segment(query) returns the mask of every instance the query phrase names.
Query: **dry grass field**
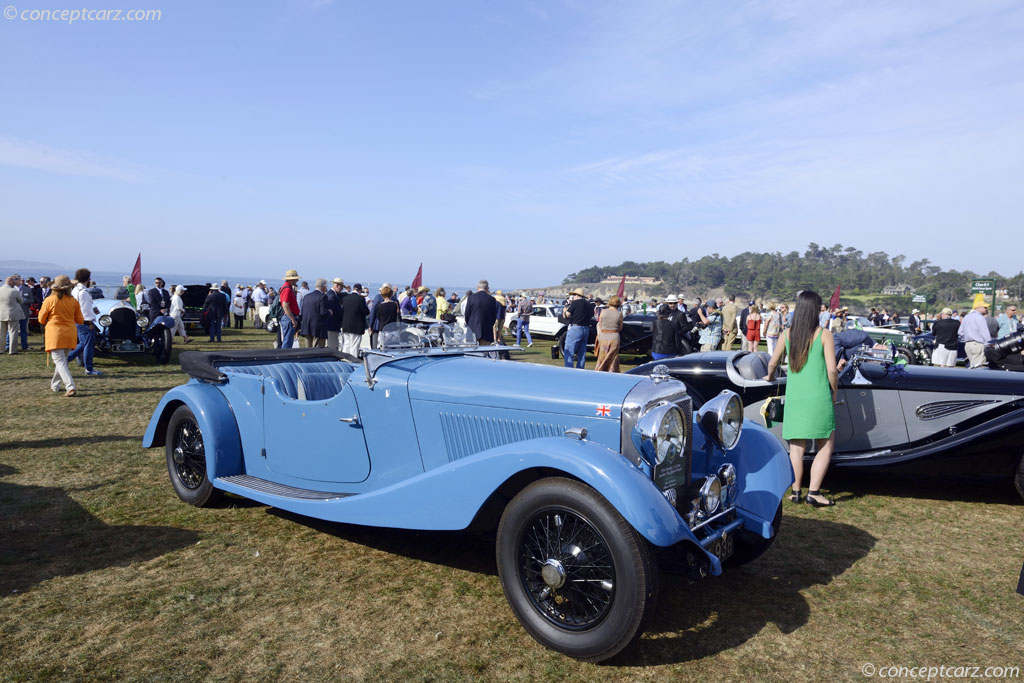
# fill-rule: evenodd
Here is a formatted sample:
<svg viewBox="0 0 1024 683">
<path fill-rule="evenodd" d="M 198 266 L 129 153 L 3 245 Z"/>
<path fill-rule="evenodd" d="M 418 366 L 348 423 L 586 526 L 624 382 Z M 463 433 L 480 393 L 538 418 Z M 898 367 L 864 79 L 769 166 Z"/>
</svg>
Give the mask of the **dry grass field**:
<svg viewBox="0 0 1024 683">
<path fill-rule="evenodd" d="M 862 666 L 1024 666 L 1024 597 L 1014 593 L 1024 555 L 1024 509 L 1009 484 L 895 480 L 884 476 L 829 477 L 826 484 L 840 504 L 825 510 L 787 504 L 779 539 L 764 557 L 721 577 L 693 585 L 676 575 L 664 575 L 656 613 L 639 643 L 605 665 L 582 664 L 540 647 L 525 634 L 505 602 L 495 568 L 492 536 L 397 531 L 315 522 L 236 498 L 222 508 L 196 509 L 179 502 L 168 483 L 163 449 L 146 451 L 139 445 L 148 417 L 164 391 L 186 380 L 176 363 L 158 367 L 149 359 L 98 358 L 103 378 L 81 377 L 77 399 L 50 393 L 43 354 L 35 351 L 0 360 L 0 679 L 329 680 L 863 680 Z M 226 331 L 224 347 L 270 346 L 264 331 Z M 524 360 L 551 363 L 547 344 L 537 344 Z"/>
</svg>

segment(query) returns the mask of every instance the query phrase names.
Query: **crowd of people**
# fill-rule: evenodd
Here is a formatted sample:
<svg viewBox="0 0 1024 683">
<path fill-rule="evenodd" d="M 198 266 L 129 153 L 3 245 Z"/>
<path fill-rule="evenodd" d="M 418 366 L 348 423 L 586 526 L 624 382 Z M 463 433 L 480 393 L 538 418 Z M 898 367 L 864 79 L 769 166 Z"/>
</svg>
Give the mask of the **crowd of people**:
<svg viewBox="0 0 1024 683">
<path fill-rule="evenodd" d="M 380 330 L 408 315 L 454 322 L 459 317 L 482 345 L 502 342 L 506 316 L 515 313 L 515 345 L 533 346 L 530 323 L 536 305 L 546 303 L 545 293 L 492 293 L 486 279 L 462 295 L 441 288 L 382 285 L 375 294 L 358 282 L 349 287 L 341 277 L 304 280 L 291 268 L 278 288 L 262 280 L 254 284 L 206 283 L 200 296 L 194 286 L 170 285 L 157 276 L 150 287 L 132 283 L 127 275 L 115 296 L 149 317 L 164 315 L 172 318 L 174 334 L 191 344 L 187 323 L 201 322 L 212 343 L 222 342 L 224 327 L 240 329 L 250 320 L 255 327 L 276 326 L 276 346 L 328 348 L 357 357 L 367 331 L 371 348 L 378 348 Z M 594 345 L 597 371 L 619 372 L 620 337 L 626 315 L 654 311 L 651 356 L 662 360 L 694 350 L 741 350 L 757 351 L 763 341 L 773 357 L 794 323 L 795 314 L 785 302 L 749 300 L 738 304 L 736 296 L 705 300 L 671 295 L 662 300 L 630 301 L 614 295 L 605 301 L 576 288 L 552 303 L 561 303 L 561 322 L 565 322 L 564 366 L 584 369 L 592 327 L 597 329 Z M 76 391 L 66 363 L 76 360 L 90 376 L 103 374 L 92 366 L 97 330 L 93 299 L 104 296 L 85 267 L 73 275 L 38 279 L 10 275 L 0 289 L 0 339 L 6 338 L 9 354 L 28 349 L 30 311 L 38 311 L 40 324 L 46 326 L 45 351 L 52 354 L 56 370 L 52 387 L 62 381 L 69 396 Z M 963 344 L 970 368 L 985 367 L 984 344 L 1022 328 L 1012 303 L 998 317 L 990 317 L 984 297 L 978 295 L 970 312 L 944 308 L 935 320 L 926 321 L 916 308 L 905 318 L 909 331 L 930 330 L 937 340 L 931 363 L 940 366 L 956 366 L 958 344 Z M 831 309 L 820 302 L 814 319 L 818 327 L 829 331 L 835 358 L 841 366 L 856 349 L 875 342 L 859 328 L 864 317 L 850 318 L 847 306 Z M 903 322 L 899 312 L 872 307 L 864 322 L 879 327 Z M 67 296 L 77 304 L 78 316 L 72 315 Z M 185 320 L 187 311 L 200 315 Z M 54 304 L 46 304 L 55 293 Z"/>
</svg>

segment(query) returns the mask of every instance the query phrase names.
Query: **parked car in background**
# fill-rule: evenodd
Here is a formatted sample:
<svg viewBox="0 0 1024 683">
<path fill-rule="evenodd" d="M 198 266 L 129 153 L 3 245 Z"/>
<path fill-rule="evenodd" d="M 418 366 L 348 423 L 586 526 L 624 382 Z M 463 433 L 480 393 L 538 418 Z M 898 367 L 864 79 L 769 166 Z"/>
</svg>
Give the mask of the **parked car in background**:
<svg viewBox="0 0 1024 683">
<path fill-rule="evenodd" d="M 202 318 L 203 306 L 210 289 L 209 285 L 205 284 L 192 284 L 186 286 L 186 292 L 182 296 L 184 310 L 182 316 L 182 321 L 187 331 L 198 327 L 203 327 Z"/>
<path fill-rule="evenodd" d="M 990 370 L 965 371 L 961 369 L 899 364 L 886 352 L 873 351 L 847 364 L 840 373 L 836 410 L 835 452 L 832 458 L 832 467 L 875 468 L 932 475 L 948 474 L 990 477 L 1014 482 L 1018 492 L 1024 498 L 1024 446 L 1019 439 L 1024 421 L 1024 377 L 1019 373 Z M 662 365 L 671 376 L 683 382 L 696 405 L 724 390 L 735 391 L 743 401 L 747 418 L 765 423 L 760 411 L 767 399 L 785 394 L 786 373 L 780 369 L 774 382 L 765 382 L 769 357 L 765 352 L 707 352 L 653 362 L 630 370 L 629 374 L 649 375 Z M 772 424 L 771 431 L 782 444 L 782 423 Z"/>
<path fill-rule="evenodd" d="M 173 339 L 174 319 L 169 316 L 157 316 L 151 319 L 148 315 L 136 311 L 128 301 L 102 298 L 94 300 L 94 310 L 98 332 L 96 338 L 96 352 L 102 354 L 152 354 L 159 363 L 166 364 L 170 358 Z"/>
<path fill-rule="evenodd" d="M 553 339 L 557 338 L 566 329 L 566 323 L 561 316 L 564 308 L 561 304 L 542 303 L 534 305 L 530 319 L 529 328 L 531 336 L 542 338 Z M 515 310 L 506 314 L 505 321 L 505 327 L 511 335 L 515 336 L 518 323 L 518 314 Z"/>
<path fill-rule="evenodd" d="M 742 403 L 733 391 L 707 398 L 696 412 L 683 384 L 666 375 L 646 376 L 588 372 L 484 357 L 509 347 L 479 347 L 465 329 L 438 324 L 423 330 L 394 323 L 381 333 L 382 350 L 362 350 L 360 359 L 322 349 L 181 353 L 182 367 L 192 379 L 168 392 L 155 409 L 142 445 L 164 448 L 171 484 L 183 502 L 208 507 L 225 491 L 309 517 L 345 523 L 413 529 L 496 531 L 497 568 L 508 603 L 525 629 L 542 645 L 582 660 L 599 661 L 612 657 L 639 636 L 657 598 L 659 560 L 671 561 L 695 579 L 723 573 L 723 565 L 751 562 L 771 545 L 781 525 L 781 497 L 793 477 L 786 452 L 767 430 L 742 417 Z"/>
</svg>

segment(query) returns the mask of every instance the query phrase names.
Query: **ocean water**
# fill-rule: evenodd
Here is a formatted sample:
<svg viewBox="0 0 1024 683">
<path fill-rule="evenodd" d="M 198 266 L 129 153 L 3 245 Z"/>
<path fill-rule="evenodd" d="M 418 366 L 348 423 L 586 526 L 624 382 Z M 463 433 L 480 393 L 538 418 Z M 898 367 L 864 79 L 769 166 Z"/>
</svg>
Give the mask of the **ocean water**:
<svg viewBox="0 0 1024 683">
<path fill-rule="evenodd" d="M 163 278 L 168 286 L 175 285 L 188 285 L 210 283 L 219 283 L 226 279 L 233 290 L 237 284 L 254 285 L 262 279 L 275 288 L 279 288 L 283 281 L 280 273 L 275 276 L 266 274 L 258 275 L 208 275 L 148 273 L 143 269 L 143 284 L 147 289 L 153 286 L 153 279 L 158 276 Z M 123 278 L 127 273 L 96 271 L 93 275 L 93 279 L 108 298 L 114 298 Z M 468 290 L 475 291 L 475 285 L 471 288 L 467 286 L 455 287 L 440 285 L 444 287 L 449 296 L 455 291 L 461 297 Z M 363 286 L 368 287 L 371 293 L 376 293 L 383 281 L 359 281 Z M 393 286 L 409 285 L 408 281 L 404 282 L 392 281 Z M 311 278 L 304 278 L 312 288 L 316 275 Z M 357 281 L 345 279 L 347 285 L 355 285 Z M 431 284 L 432 290 L 437 286 Z"/>
</svg>

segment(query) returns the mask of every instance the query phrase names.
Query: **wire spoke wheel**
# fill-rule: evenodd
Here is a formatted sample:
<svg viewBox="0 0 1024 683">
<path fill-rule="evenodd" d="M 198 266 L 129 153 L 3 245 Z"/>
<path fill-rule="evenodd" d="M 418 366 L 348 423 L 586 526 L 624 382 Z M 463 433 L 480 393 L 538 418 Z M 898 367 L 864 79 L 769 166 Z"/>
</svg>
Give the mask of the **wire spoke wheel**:
<svg viewBox="0 0 1024 683">
<path fill-rule="evenodd" d="M 207 466 L 207 455 L 203 435 L 195 415 L 187 405 L 181 405 L 172 414 L 167 428 L 165 440 L 167 467 L 172 485 L 179 498 L 188 503 L 200 507 L 206 507 L 217 503 L 222 496 L 222 492 L 215 488 L 210 481 Z"/>
<path fill-rule="evenodd" d="M 605 617 L 613 601 L 615 593 L 615 567 L 606 543 L 598 530 L 583 517 L 563 507 L 542 511 L 523 530 L 519 544 L 518 562 L 523 586 L 534 605 L 548 620 L 563 628 L 574 630 L 591 628 Z"/>
<path fill-rule="evenodd" d="M 175 430 L 174 439 L 174 465 L 176 473 L 184 486 L 191 490 L 197 490 L 201 486 L 206 477 L 206 456 L 201 432 L 196 422 L 189 417 L 179 422 Z"/>
</svg>

